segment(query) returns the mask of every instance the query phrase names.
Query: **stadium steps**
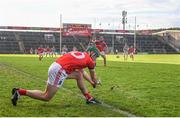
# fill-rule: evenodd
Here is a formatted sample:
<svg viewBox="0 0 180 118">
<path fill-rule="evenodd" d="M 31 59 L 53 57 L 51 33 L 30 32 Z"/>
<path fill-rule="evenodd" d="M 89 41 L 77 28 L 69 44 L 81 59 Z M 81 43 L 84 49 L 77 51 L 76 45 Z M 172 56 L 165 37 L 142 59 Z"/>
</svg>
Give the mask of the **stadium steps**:
<svg viewBox="0 0 180 118">
<path fill-rule="evenodd" d="M 25 49 L 23 41 L 21 40 L 18 33 L 14 32 L 15 37 L 18 42 L 20 51 L 21 53 L 25 53 Z"/>
<path fill-rule="evenodd" d="M 172 48 L 178 53 L 180 53 L 180 49 L 174 45 L 174 44 L 169 41 L 168 37 L 164 37 L 166 36 L 162 37 L 157 38 L 162 42 L 168 45 Z"/>
</svg>

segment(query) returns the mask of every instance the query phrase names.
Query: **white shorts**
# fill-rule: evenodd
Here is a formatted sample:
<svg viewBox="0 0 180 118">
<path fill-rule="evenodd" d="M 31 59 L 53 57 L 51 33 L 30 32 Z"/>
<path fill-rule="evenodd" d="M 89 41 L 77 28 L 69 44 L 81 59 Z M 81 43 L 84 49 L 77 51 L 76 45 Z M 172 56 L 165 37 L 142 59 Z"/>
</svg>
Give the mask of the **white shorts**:
<svg viewBox="0 0 180 118">
<path fill-rule="evenodd" d="M 131 54 L 130 52 L 130 55 L 134 55 L 133 51 Z"/>
<path fill-rule="evenodd" d="M 68 52 L 62 51 L 61 55 L 62 54 L 63 55 L 67 53 Z"/>
<path fill-rule="evenodd" d="M 124 55 L 128 55 L 128 51 L 124 51 L 123 55 L 124 53 Z"/>
<path fill-rule="evenodd" d="M 55 62 L 54 63 L 53 62 L 49 68 L 48 73 L 48 79 L 47 83 L 49 84 L 57 87 L 61 87 L 62 86 L 64 81 L 67 77 L 68 76 L 66 72 L 61 66 L 61 65 Z"/>
<path fill-rule="evenodd" d="M 38 53 L 39 56 L 43 56 L 44 55 L 44 51 L 43 53 Z"/>
</svg>

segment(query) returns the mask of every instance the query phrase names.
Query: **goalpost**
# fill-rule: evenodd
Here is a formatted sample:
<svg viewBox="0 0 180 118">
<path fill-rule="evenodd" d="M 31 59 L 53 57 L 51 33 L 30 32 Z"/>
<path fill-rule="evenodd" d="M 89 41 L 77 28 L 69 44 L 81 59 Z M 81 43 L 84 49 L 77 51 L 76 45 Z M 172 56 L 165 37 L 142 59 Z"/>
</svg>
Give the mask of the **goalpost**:
<svg viewBox="0 0 180 118">
<path fill-rule="evenodd" d="M 59 51 L 60 55 L 61 53 L 62 49 L 61 51 L 62 47 L 62 31 L 63 27 L 62 20 L 62 14 L 60 14 L 60 35 L 59 39 L 60 37 L 59 47 Z"/>
</svg>

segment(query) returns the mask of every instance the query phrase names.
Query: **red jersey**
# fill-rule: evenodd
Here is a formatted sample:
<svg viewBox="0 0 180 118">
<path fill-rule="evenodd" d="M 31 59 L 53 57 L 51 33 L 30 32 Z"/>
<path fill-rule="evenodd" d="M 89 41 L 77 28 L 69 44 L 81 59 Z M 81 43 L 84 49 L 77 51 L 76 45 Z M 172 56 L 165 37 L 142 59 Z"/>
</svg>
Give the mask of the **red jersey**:
<svg viewBox="0 0 180 118">
<path fill-rule="evenodd" d="M 47 53 L 48 52 L 51 52 L 51 48 L 46 48 Z"/>
<path fill-rule="evenodd" d="M 107 46 L 105 42 L 104 41 L 96 40 L 96 43 L 95 41 L 96 46 L 99 50 L 100 52 L 103 51 L 104 51 Z"/>
<path fill-rule="evenodd" d="M 95 63 L 92 59 L 88 54 L 89 53 L 83 52 L 73 51 L 71 52 L 70 52 L 66 54 L 65 54 L 61 57 L 60 57 L 56 60 L 57 64 L 58 62 L 67 73 L 68 74 L 69 74 L 76 70 L 77 69 L 82 69 L 88 67 L 90 69 L 94 69 L 95 65 Z"/>
<path fill-rule="evenodd" d="M 128 53 L 135 53 L 135 48 L 129 48 L 128 51 Z"/>
<path fill-rule="evenodd" d="M 42 48 L 38 48 L 38 53 L 43 53 L 44 51 L 44 49 Z"/>
</svg>

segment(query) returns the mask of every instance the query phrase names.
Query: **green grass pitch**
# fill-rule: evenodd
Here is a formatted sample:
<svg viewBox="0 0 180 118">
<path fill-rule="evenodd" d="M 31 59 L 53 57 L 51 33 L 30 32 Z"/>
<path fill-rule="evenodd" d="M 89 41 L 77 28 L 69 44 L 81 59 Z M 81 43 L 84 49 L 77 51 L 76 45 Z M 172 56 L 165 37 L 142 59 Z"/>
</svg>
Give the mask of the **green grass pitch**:
<svg viewBox="0 0 180 118">
<path fill-rule="evenodd" d="M 93 96 L 114 108 L 110 108 L 100 105 L 87 105 L 84 98 L 80 96 L 81 94 L 76 85 L 75 80 L 66 80 L 62 88 L 61 87 L 55 97 L 49 102 L 44 102 L 31 99 L 31 98 L 22 96 L 18 102 L 16 107 L 12 106 L 10 99 L 11 97 L 11 89 L 14 87 L 19 87 L 29 89 L 37 89 L 44 90 L 46 84 L 48 67 L 56 58 L 44 58 L 42 62 L 39 62 L 37 56 L 25 55 L 0 55 L 0 117 L 6 116 L 13 116 L 17 117 L 26 116 L 40 116 L 47 117 L 54 116 L 52 117 L 67 116 L 82 116 L 89 117 L 104 116 L 108 117 L 115 116 L 127 116 L 124 114 L 116 110 L 120 109 L 126 111 L 134 115 L 139 116 L 180 116 L 180 55 L 135 55 L 135 61 L 127 60 L 129 61 L 123 61 L 123 57 L 121 54 L 119 59 L 114 55 L 108 55 L 107 60 L 107 67 L 103 66 L 101 57 L 97 62 L 97 66 L 96 69 L 97 75 L 101 80 L 103 85 L 93 89 L 86 81 L 86 85 Z"/>
</svg>

